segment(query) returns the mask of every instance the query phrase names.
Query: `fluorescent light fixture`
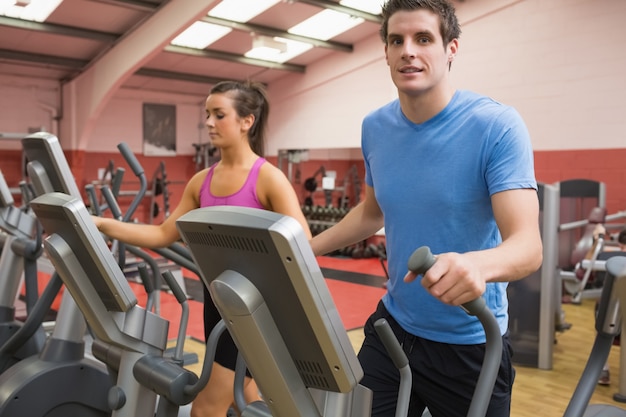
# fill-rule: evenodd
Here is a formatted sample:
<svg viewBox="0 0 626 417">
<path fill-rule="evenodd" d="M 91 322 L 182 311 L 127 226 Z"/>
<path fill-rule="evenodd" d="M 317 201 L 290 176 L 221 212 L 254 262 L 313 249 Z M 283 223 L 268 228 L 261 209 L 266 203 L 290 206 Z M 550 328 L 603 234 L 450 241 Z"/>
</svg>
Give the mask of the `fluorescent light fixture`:
<svg viewBox="0 0 626 417">
<path fill-rule="evenodd" d="M 283 53 L 287 52 L 287 43 L 281 41 L 272 37 L 262 35 L 253 36 L 253 41 L 252 43 L 253 49 L 262 48 L 276 49 L 279 53 Z"/>
<path fill-rule="evenodd" d="M 0 15 L 26 20 L 41 22 L 45 21 L 49 16 L 58 6 L 62 0 L 34 0 L 26 1 L 22 0 L 18 1 L 14 0 L 0 0 Z"/>
<path fill-rule="evenodd" d="M 364 19 L 356 17 L 343 13 L 327 9 L 298 24 L 288 30 L 289 33 L 322 40 L 327 40 L 356 26 L 364 21 Z M 246 57 L 260 59 L 274 62 L 283 63 L 294 57 L 303 53 L 314 46 L 310 44 L 276 37 L 270 42 L 253 41 L 253 49 L 245 54 Z M 282 45 L 286 45 L 286 52 L 284 48 Z"/>
<path fill-rule="evenodd" d="M 364 21 L 364 19 L 351 16 L 347 14 L 328 9 L 318 13 L 289 29 L 288 32 L 299 35 L 323 40 L 327 40 L 356 26 Z"/>
<path fill-rule="evenodd" d="M 223 26 L 216 25 L 201 21 L 197 21 L 171 41 L 171 44 L 181 46 L 199 49 L 203 49 L 228 33 L 233 29 Z"/>
<path fill-rule="evenodd" d="M 382 4 L 383 0 L 341 0 L 339 3 L 342 5 L 366 12 L 377 15 L 381 14 L 382 10 Z"/>
<path fill-rule="evenodd" d="M 246 22 L 269 8 L 282 0 L 224 0 L 208 12 L 208 15 L 225 19 L 241 22 Z"/>
<path fill-rule="evenodd" d="M 278 37 L 268 38 L 272 41 L 263 40 L 264 37 L 258 37 L 262 40 L 253 40 L 253 48 L 245 54 L 246 57 L 264 60 L 279 63 L 283 63 L 294 57 L 303 53 L 313 47 L 311 44 L 290 40 Z"/>
<path fill-rule="evenodd" d="M 281 0 L 224 0 L 208 12 L 208 15 L 234 21 L 245 22 L 249 20 L 280 1 Z M 175 38 L 170 44 L 199 49 L 204 49 L 222 37 L 229 33 L 232 29 L 225 26 L 216 25 L 201 21 L 197 21 Z"/>
</svg>

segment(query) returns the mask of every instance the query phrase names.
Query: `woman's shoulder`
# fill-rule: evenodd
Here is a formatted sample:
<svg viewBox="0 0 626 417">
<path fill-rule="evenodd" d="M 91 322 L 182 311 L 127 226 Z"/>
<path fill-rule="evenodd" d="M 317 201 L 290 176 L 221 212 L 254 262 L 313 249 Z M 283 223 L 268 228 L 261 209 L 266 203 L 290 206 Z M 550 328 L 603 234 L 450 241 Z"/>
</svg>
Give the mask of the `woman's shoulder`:
<svg viewBox="0 0 626 417">
<path fill-rule="evenodd" d="M 264 177 L 284 176 L 285 174 L 275 165 L 271 162 L 264 159 L 259 168 L 259 178 Z"/>
<path fill-rule="evenodd" d="M 272 187 L 290 185 L 289 181 L 285 173 L 279 168 L 271 162 L 266 160 L 260 167 L 259 172 L 258 178 L 257 182 L 258 186 L 265 187 Z"/>
<path fill-rule="evenodd" d="M 205 168 L 195 173 L 190 179 L 187 184 L 186 188 L 190 188 L 199 191 L 206 178 L 210 168 Z"/>
</svg>

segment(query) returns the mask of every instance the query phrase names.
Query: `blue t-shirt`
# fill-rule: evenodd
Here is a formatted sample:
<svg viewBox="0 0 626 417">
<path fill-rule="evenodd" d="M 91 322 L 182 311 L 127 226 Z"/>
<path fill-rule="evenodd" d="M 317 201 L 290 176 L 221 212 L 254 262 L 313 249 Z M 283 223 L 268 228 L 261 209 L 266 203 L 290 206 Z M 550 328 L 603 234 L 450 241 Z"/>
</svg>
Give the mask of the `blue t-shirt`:
<svg viewBox="0 0 626 417">
<path fill-rule="evenodd" d="M 494 218 L 490 198 L 493 194 L 510 189 L 536 188 L 532 147 L 527 129 L 521 117 L 513 108 L 468 91 L 457 91 L 446 107 L 438 114 L 424 123 L 416 124 L 405 118 L 397 99 L 367 115 L 362 123 L 362 146 L 366 170 L 366 183 L 374 188 L 377 201 L 383 213 L 390 278 L 383 301 L 390 313 L 407 332 L 418 336 L 443 343 L 466 344 L 483 343 L 485 339 L 482 327 L 476 317 L 468 315 L 460 308 L 444 304 L 427 293 L 417 280 L 411 283 L 403 282 L 409 257 L 420 246 L 429 246 L 434 254 L 446 252 L 465 252 L 493 248 L 501 243 L 501 236 Z M 506 295 L 506 283 L 489 283 L 483 296 L 498 321 L 503 334 L 508 325 L 508 303 Z"/>
</svg>

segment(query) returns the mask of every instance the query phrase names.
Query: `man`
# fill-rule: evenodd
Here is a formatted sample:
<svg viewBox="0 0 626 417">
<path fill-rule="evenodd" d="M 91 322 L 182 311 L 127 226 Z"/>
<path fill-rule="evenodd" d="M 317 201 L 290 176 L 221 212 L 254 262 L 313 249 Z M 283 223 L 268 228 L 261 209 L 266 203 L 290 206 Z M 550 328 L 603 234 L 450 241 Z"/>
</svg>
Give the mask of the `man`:
<svg viewBox="0 0 626 417">
<path fill-rule="evenodd" d="M 321 255 L 367 238 L 384 226 L 390 278 L 385 295 L 364 327 L 365 339 L 359 355 L 365 374 L 361 383 L 374 391 L 372 416 L 394 416 L 397 399 L 399 375 L 374 330 L 373 323 L 382 316 L 387 319 L 409 358 L 413 375 L 413 389 L 408 416 L 419 417 L 426 406 L 434 417 L 466 416 L 484 355 L 484 332 L 477 318 L 468 315 L 458 306 L 482 295 L 499 322 L 504 344 L 502 363 L 488 412 L 489 416 L 507 416 L 510 412 L 510 399 L 514 375 L 507 333 L 508 318 L 506 292 L 506 282 L 523 278 L 538 269 L 542 261 L 542 247 L 538 222 L 538 202 L 531 144 L 526 127 L 516 111 L 491 99 L 466 91 L 457 91 L 450 85 L 449 72 L 458 50 L 460 30 L 453 6 L 445 0 L 389 0 L 383 7 L 381 32 L 387 64 L 399 95 L 397 99 L 367 115 L 362 124 L 362 147 L 366 169 L 365 198 L 336 225 L 311 240 L 314 253 Z M 434 265 L 422 278 L 407 270 L 407 262 L 413 251 L 424 244 L 438 256 Z"/>
</svg>

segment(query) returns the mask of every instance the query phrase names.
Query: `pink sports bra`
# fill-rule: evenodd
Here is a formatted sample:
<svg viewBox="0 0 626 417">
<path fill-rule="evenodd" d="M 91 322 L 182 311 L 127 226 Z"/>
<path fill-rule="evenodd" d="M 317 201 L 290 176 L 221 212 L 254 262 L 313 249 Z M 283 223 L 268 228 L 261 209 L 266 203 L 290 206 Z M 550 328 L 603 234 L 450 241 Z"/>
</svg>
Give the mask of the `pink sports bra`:
<svg viewBox="0 0 626 417">
<path fill-rule="evenodd" d="M 200 207 L 221 206 L 225 205 L 258 208 L 262 209 L 264 208 L 259 201 L 256 191 L 256 186 L 259 174 L 260 168 L 266 161 L 264 158 L 259 157 L 253 165 L 243 186 L 236 192 L 227 196 L 216 196 L 211 193 L 210 186 L 214 170 L 215 164 L 210 167 L 200 190 Z"/>
</svg>

